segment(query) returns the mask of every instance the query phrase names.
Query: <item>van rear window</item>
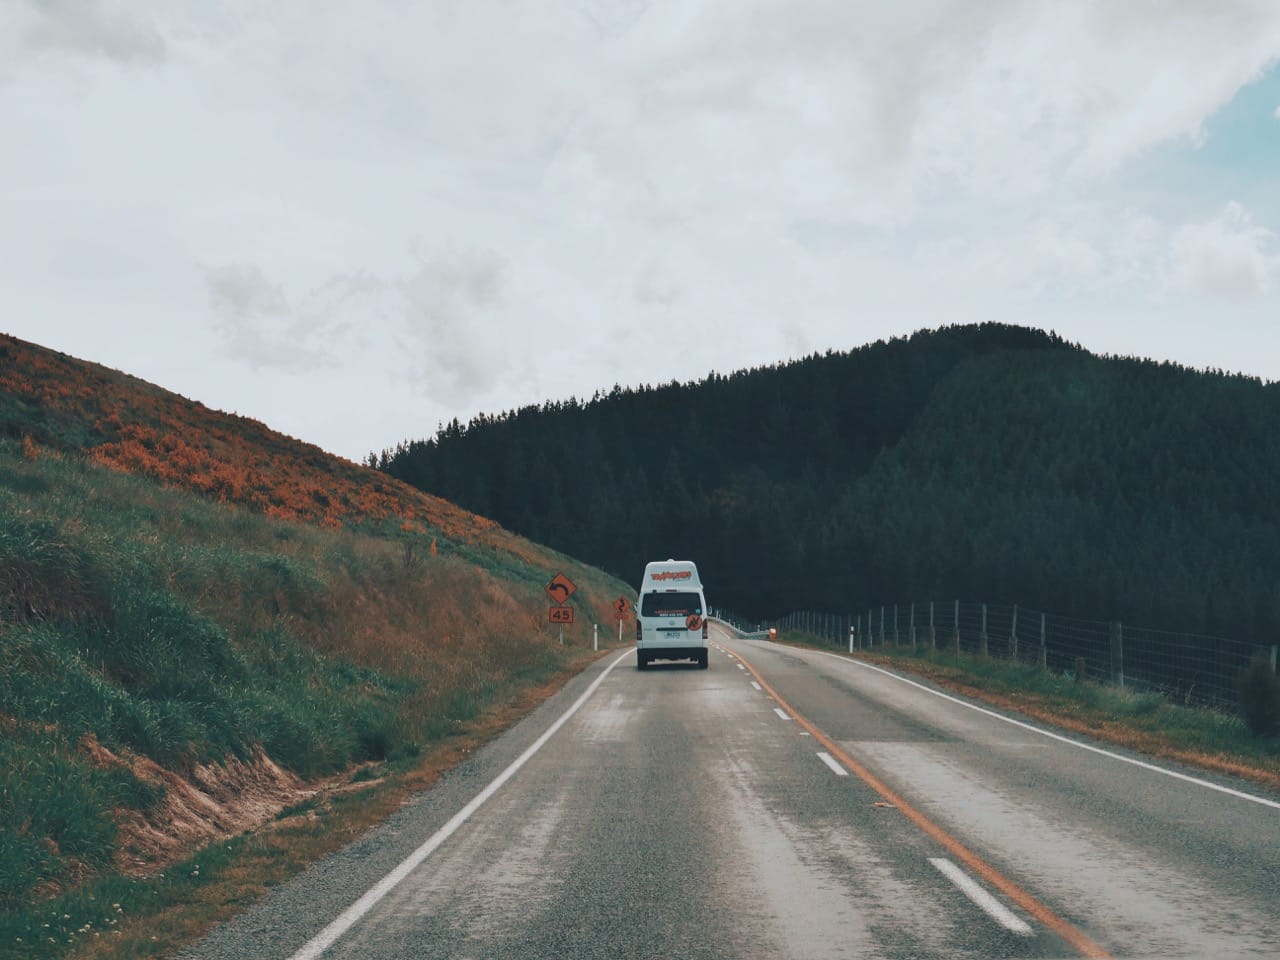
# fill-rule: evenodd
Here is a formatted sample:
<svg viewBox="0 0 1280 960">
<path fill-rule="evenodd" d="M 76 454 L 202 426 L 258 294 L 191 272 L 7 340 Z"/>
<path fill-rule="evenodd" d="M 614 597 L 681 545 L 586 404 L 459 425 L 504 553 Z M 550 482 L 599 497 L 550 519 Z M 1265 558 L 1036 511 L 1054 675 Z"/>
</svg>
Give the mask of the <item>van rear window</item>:
<svg viewBox="0 0 1280 960">
<path fill-rule="evenodd" d="M 641 615 L 647 617 L 674 616 L 686 617 L 691 614 L 702 614 L 700 597 L 697 593 L 685 592 L 663 592 L 659 593 L 646 593 L 642 598 Z"/>
</svg>

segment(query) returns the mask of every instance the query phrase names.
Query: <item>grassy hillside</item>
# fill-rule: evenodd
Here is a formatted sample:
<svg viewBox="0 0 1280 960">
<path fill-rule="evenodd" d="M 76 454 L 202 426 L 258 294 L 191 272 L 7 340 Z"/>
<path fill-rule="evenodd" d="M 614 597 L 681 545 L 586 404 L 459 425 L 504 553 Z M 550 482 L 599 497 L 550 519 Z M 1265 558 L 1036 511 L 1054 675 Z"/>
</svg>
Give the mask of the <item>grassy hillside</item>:
<svg viewBox="0 0 1280 960">
<path fill-rule="evenodd" d="M 1119 620 L 1177 631 L 1215 634 L 1266 645 L 1280 634 L 1280 384 L 1132 359 L 1098 357 L 1041 331 L 987 324 L 927 331 L 851 351 L 689 383 L 629 390 L 449 425 L 428 440 L 408 442 L 373 459 L 385 472 L 490 515 L 505 525 L 624 575 L 649 555 L 691 555 L 698 560 L 714 602 L 751 619 L 771 619 L 793 609 L 855 610 L 897 600 L 973 598 L 1024 605 L 1083 618 Z M 540 453 L 547 448 L 587 457 L 604 466 L 586 476 L 563 475 Z M 625 540 L 601 535 L 617 528 L 635 532 Z"/>
<path fill-rule="evenodd" d="M 442 501 L 240 418 L 218 414 L 129 377 L 3 337 L 0 348 L 0 955 L 55 956 L 126 916 L 136 915 L 147 890 L 115 879 L 148 874 L 216 837 L 238 832 L 309 795 L 308 781 L 362 764 L 400 768 L 495 705 L 554 676 L 591 642 L 591 622 L 609 624 L 612 602 L 627 586 Z M 544 585 L 558 569 L 577 581 L 578 621 L 562 646 L 547 624 Z"/>
</svg>

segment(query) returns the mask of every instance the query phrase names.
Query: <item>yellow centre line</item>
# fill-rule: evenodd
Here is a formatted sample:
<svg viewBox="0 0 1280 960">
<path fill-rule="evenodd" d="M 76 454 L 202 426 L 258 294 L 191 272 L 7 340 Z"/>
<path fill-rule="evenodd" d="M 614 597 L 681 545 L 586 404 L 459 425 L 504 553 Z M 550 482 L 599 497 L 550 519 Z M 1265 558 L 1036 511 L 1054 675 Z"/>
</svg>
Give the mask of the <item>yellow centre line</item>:
<svg viewBox="0 0 1280 960">
<path fill-rule="evenodd" d="M 1090 958 L 1112 958 L 1112 954 L 991 865 L 912 805 L 786 702 L 753 665 L 739 654 L 734 653 L 738 660 L 785 712 L 827 749 L 829 753 L 923 831 L 984 880 L 1076 949 L 1082 956 Z"/>
</svg>

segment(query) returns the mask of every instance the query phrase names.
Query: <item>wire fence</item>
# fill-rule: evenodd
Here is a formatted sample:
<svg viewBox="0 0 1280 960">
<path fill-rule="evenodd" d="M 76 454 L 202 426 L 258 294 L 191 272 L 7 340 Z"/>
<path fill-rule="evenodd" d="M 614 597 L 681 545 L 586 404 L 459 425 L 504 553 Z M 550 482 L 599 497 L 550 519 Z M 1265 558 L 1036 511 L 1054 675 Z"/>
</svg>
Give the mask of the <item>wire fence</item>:
<svg viewBox="0 0 1280 960">
<path fill-rule="evenodd" d="M 1255 656 L 1269 657 L 1273 674 L 1277 667 L 1277 645 L 1262 649 L 1251 643 L 1219 637 L 1142 628 L 1113 621 L 1082 620 L 1006 604 L 993 604 L 977 601 L 932 601 L 885 605 L 846 615 L 802 610 L 773 621 L 743 622 L 721 611 L 722 618 L 745 630 L 805 633 L 850 650 L 940 650 L 1038 665 L 1045 670 L 1142 692 L 1158 692 L 1178 702 L 1237 712 L 1240 677 Z"/>
</svg>

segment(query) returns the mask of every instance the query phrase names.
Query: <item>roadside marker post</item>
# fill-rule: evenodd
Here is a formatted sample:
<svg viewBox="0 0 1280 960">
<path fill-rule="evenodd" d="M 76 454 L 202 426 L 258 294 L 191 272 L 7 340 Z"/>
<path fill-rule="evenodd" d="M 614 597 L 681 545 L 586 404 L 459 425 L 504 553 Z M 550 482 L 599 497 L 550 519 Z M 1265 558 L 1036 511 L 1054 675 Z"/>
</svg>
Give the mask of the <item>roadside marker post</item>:
<svg viewBox="0 0 1280 960">
<path fill-rule="evenodd" d="M 593 624 L 593 651 L 598 652 L 599 634 L 599 628 L 598 624 Z"/>
<path fill-rule="evenodd" d="M 621 596 L 615 601 L 614 606 L 618 623 L 618 642 L 621 644 L 623 636 L 623 622 L 630 609 L 630 605 L 625 596 Z"/>
</svg>

